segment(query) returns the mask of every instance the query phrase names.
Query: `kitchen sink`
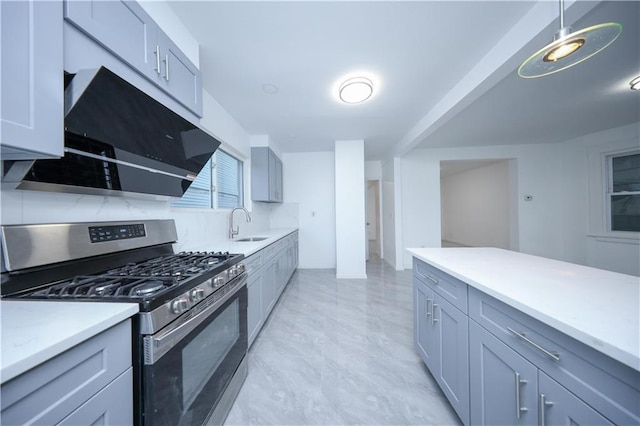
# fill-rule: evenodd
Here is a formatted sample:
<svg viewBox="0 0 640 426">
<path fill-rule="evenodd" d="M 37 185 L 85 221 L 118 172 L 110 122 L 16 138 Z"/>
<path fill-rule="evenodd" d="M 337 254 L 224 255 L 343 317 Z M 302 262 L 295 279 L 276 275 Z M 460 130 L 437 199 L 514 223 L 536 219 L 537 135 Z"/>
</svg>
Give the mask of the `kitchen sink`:
<svg viewBox="0 0 640 426">
<path fill-rule="evenodd" d="M 268 239 L 268 237 L 247 237 L 240 239 L 234 241 L 239 242 L 255 242 L 262 241 Z"/>
</svg>

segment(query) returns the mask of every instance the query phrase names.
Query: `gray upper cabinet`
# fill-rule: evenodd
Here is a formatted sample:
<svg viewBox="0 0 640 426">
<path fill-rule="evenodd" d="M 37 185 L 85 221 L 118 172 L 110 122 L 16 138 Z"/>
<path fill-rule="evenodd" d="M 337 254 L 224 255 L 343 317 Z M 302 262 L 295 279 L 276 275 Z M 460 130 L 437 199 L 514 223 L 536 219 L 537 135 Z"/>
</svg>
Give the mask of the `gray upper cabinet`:
<svg viewBox="0 0 640 426">
<path fill-rule="evenodd" d="M 65 1 L 64 15 L 66 19 L 137 71 L 164 90 L 175 99 L 200 117 L 202 117 L 202 100 L 201 73 L 197 68 L 158 26 L 139 4 L 132 1 L 116 0 L 108 1 L 88 0 L 86 1 Z"/>
<path fill-rule="evenodd" d="M 251 147 L 252 197 L 252 201 L 273 202 L 283 202 L 282 162 L 269 147 Z"/>
<path fill-rule="evenodd" d="M 1 1 L 0 5 L 1 33 L 1 83 L 2 90 L 0 114 L 1 126 L 0 141 L 2 160 L 11 160 L 61 157 L 63 153 L 63 70 L 62 3 L 57 1 Z"/>
<path fill-rule="evenodd" d="M 202 109 L 202 90 L 201 73 L 178 47 L 171 40 L 160 28 L 158 31 L 158 44 L 155 50 L 160 52 L 160 86 L 201 118 L 203 114 Z"/>
</svg>

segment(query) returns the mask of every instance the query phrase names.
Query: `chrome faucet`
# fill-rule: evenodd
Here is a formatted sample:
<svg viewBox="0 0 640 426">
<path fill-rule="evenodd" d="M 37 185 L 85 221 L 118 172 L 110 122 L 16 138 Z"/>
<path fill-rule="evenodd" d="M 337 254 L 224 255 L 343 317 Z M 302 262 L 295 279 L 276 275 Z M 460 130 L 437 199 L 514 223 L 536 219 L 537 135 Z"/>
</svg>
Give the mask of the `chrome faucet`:
<svg viewBox="0 0 640 426">
<path fill-rule="evenodd" d="M 247 222 L 251 222 L 252 221 L 251 216 L 247 209 L 243 207 L 236 207 L 231 211 L 229 219 L 229 239 L 233 239 L 235 235 L 238 235 L 239 231 L 239 226 L 235 227 L 235 229 L 234 230 L 233 215 L 236 210 L 241 210 L 245 212 L 246 216 L 246 220 Z"/>
</svg>

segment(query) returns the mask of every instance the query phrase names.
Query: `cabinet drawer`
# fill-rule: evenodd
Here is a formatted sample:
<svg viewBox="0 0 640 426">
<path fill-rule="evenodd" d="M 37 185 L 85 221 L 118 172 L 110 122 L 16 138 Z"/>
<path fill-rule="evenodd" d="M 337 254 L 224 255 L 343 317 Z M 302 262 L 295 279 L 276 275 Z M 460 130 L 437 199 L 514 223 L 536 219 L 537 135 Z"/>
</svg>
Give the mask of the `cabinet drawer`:
<svg viewBox="0 0 640 426">
<path fill-rule="evenodd" d="M 469 317 L 482 326 L 607 418 L 616 424 L 638 424 L 640 420 L 640 372 L 634 370 L 521 312 L 473 288 L 469 288 Z"/>
<path fill-rule="evenodd" d="M 278 252 L 278 248 L 276 243 L 274 243 L 262 249 L 263 262 L 266 263 L 266 261 L 273 257 Z"/>
<path fill-rule="evenodd" d="M 131 321 L 127 320 L 111 328 L 18 377 L 2 385 L 1 418 L 3 424 L 11 425 L 28 424 L 35 422 L 39 424 L 57 424 L 131 366 L 132 362 L 131 339 Z"/>
<path fill-rule="evenodd" d="M 244 262 L 246 273 L 250 276 L 254 272 L 258 270 L 263 264 L 263 253 L 262 255 L 263 249 L 244 259 L 243 264 Z"/>
<path fill-rule="evenodd" d="M 117 378 L 62 421 L 58 426 L 88 425 L 129 425 L 133 424 L 133 375 L 131 367 L 127 371 Z"/>
<path fill-rule="evenodd" d="M 413 264 L 414 276 L 430 286 L 440 295 L 463 312 L 468 313 L 468 307 L 467 284 L 426 263 L 414 257 Z"/>
</svg>

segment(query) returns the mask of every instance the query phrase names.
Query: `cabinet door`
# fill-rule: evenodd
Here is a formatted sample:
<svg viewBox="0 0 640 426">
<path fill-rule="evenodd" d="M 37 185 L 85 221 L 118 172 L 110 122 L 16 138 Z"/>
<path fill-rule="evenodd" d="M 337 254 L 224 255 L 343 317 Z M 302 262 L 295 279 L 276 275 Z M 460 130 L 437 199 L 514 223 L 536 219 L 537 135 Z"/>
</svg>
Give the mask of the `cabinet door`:
<svg viewBox="0 0 640 426">
<path fill-rule="evenodd" d="M 251 345 L 257 336 L 263 324 L 263 309 L 262 298 L 263 284 L 264 282 L 262 269 L 253 273 L 249 276 L 247 281 L 248 299 L 247 319 L 248 331 L 248 338 L 249 346 Z"/>
<path fill-rule="evenodd" d="M 62 426 L 85 425 L 128 425 L 133 424 L 133 399 L 125 396 L 132 395 L 133 389 L 133 377 L 132 370 L 130 367 L 127 371 L 104 388 L 57 425 Z"/>
<path fill-rule="evenodd" d="M 264 320 L 266 321 L 275 304 L 276 298 L 276 263 L 274 258 L 270 259 L 265 267 L 262 294 L 262 301 Z"/>
<path fill-rule="evenodd" d="M 277 177 L 276 170 L 278 158 L 273 151 L 269 149 L 268 154 L 268 174 L 269 196 L 270 201 L 278 201 L 277 192 L 276 181 Z"/>
<path fill-rule="evenodd" d="M 275 173 L 274 171 L 275 177 L 273 183 L 275 190 L 275 201 L 279 202 L 283 202 L 283 175 L 282 162 L 276 155 L 275 162 Z"/>
<path fill-rule="evenodd" d="M 438 364 L 437 359 L 438 353 L 437 346 L 436 329 L 433 319 L 433 313 L 434 293 L 432 289 L 414 277 L 414 339 L 417 351 L 429 369 L 433 371 Z"/>
<path fill-rule="evenodd" d="M 436 292 L 432 310 L 432 318 L 435 323 L 439 349 L 437 373 L 434 375 L 443 392 L 465 425 L 469 423 L 469 354 L 468 331 L 468 317 L 438 294 Z"/>
<path fill-rule="evenodd" d="M 164 32 L 158 29 L 158 44 L 160 47 L 160 61 L 161 65 L 160 70 L 161 86 L 173 97 L 202 118 L 202 99 L 201 74 L 199 70 L 171 40 Z"/>
<path fill-rule="evenodd" d="M 593 425 L 612 425 L 614 424 L 604 417 L 573 394 L 552 379 L 544 373 L 539 371 L 538 381 L 540 425 L 563 425 L 570 426 Z"/>
<path fill-rule="evenodd" d="M 64 95 L 63 70 L 62 3 L 55 1 L 1 1 L 0 5 L 1 41 L 1 83 L 2 91 L 0 113 L 1 134 L 0 139 L 2 160 L 10 160 L 61 157 L 63 153 L 63 101 Z"/>
<path fill-rule="evenodd" d="M 149 78 L 157 81 L 161 67 L 161 58 L 158 54 L 158 27 L 137 2 L 120 0 L 107 1 L 103 0 L 94 0 L 80 1 L 66 0 L 65 5 L 65 18 L 95 40 L 138 71 Z"/>
<path fill-rule="evenodd" d="M 472 320 L 469 320 L 470 361 L 470 403 L 471 413 L 470 423 L 476 425 L 538 425 L 537 396 L 537 368 L 529 362 Z"/>
</svg>

